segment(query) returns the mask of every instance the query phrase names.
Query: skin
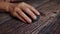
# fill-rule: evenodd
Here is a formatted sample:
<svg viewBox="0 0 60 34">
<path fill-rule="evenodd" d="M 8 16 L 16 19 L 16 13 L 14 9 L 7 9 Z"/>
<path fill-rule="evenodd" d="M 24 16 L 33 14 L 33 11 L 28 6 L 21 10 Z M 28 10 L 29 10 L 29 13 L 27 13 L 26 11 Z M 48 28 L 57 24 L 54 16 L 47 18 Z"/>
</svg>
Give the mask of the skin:
<svg viewBox="0 0 60 34">
<path fill-rule="evenodd" d="M 37 19 L 37 16 L 36 15 L 40 15 L 40 13 L 33 7 L 32 6 L 24 2 L 22 2 L 17 4 L 9 3 L 9 2 L 0 2 L 0 9 L 5 10 L 6 12 L 9 12 L 11 15 L 13 15 L 14 17 L 16 17 L 22 21 L 26 23 L 32 23 L 32 19 L 35 20 Z M 31 18 L 28 17 L 25 13 L 27 13 L 28 15 L 31 16 Z M 22 11 L 22 10 L 24 10 Z M 23 11 L 25 11 L 23 12 Z M 26 12 L 24 13 L 24 12 Z M 31 18 L 33 18 L 31 19 Z"/>
</svg>

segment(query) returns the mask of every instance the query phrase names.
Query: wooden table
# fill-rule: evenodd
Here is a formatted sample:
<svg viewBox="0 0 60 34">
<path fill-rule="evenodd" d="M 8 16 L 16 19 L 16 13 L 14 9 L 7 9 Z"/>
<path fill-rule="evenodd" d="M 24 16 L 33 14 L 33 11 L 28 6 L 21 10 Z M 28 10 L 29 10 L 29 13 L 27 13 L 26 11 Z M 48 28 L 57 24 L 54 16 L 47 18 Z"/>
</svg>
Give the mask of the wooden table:
<svg viewBox="0 0 60 34">
<path fill-rule="evenodd" d="M 15 18 L 9 14 L 8 13 L 4 13 L 0 12 L 0 34 L 60 34 L 60 3 L 58 1 L 54 0 L 32 0 L 34 1 L 31 0 L 29 1 L 25 1 L 35 7 L 41 14 L 40 19 L 39 20 L 35 22 L 30 24 L 26 24 L 22 22 L 16 18 Z"/>
</svg>

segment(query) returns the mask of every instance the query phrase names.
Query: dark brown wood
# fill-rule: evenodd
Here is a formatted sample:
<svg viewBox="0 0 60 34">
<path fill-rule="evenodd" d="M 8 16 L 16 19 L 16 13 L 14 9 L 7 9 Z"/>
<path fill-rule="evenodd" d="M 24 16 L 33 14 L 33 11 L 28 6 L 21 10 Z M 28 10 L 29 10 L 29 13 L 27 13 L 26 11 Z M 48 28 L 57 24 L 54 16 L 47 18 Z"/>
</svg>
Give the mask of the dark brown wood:
<svg viewBox="0 0 60 34">
<path fill-rule="evenodd" d="M 53 0 L 54 1 L 48 0 L 32 0 L 34 1 L 30 0 L 32 1 L 27 1 L 27 3 L 28 3 L 35 7 L 41 14 L 40 19 L 39 20 L 35 22 L 30 24 L 26 24 L 17 19 L 6 13 L 2 13 L 1 11 L 0 16 L 0 34 L 60 34 L 60 2 L 59 4 L 57 0 L 57 2 Z"/>
</svg>

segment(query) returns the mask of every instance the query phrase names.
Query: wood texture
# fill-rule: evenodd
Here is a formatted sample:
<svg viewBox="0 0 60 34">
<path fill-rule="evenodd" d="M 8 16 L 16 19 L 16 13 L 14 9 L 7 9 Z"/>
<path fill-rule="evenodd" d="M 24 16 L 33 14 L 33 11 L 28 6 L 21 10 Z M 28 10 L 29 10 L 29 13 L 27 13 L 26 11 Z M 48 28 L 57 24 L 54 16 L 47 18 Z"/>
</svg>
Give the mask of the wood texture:
<svg viewBox="0 0 60 34">
<path fill-rule="evenodd" d="M 54 1 L 48 0 L 32 0 L 34 1 L 31 0 L 26 2 L 28 3 L 35 7 L 41 14 L 40 19 L 39 20 L 35 22 L 30 24 L 26 24 L 17 19 L 6 13 L 2 13 L 1 11 L 0 16 L 0 34 L 60 34 L 60 2 L 59 4 L 57 0 L 57 2 L 53 0 Z"/>
</svg>

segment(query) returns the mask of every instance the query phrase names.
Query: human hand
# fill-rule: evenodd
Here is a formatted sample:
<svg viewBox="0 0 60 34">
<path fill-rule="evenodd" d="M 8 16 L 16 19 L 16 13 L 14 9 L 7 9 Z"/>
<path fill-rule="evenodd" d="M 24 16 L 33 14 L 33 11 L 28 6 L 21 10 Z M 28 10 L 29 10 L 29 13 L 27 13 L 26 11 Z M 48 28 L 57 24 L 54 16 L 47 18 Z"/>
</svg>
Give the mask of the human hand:
<svg viewBox="0 0 60 34">
<path fill-rule="evenodd" d="M 14 6 L 9 9 L 10 10 L 10 12 L 13 16 L 17 17 L 19 19 L 22 21 L 26 23 L 32 23 L 32 19 L 35 20 L 37 19 L 37 16 L 36 15 L 40 15 L 40 13 L 33 7 L 32 6 L 26 3 L 23 2 L 22 3 L 16 4 L 16 6 Z M 28 14 L 29 16 L 25 15 Z M 29 16 L 31 16 L 29 17 Z M 30 17 L 32 17 L 30 18 Z M 33 18 L 31 19 L 31 18 Z M 15 4 L 14 4 L 15 5 Z"/>
</svg>

